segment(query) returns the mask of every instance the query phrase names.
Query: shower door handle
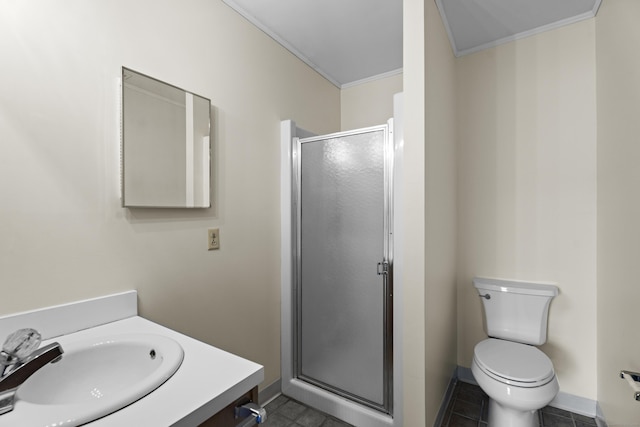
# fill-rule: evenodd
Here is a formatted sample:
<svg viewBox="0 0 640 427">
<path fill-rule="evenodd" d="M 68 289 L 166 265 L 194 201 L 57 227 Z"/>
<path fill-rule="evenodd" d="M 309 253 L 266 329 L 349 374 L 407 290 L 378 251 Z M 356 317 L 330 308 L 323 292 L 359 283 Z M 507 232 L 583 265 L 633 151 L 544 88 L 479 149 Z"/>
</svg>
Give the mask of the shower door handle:
<svg viewBox="0 0 640 427">
<path fill-rule="evenodd" d="M 387 262 L 381 262 L 377 263 L 377 274 L 380 275 L 387 275 L 389 271 L 389 263 Z"/>
</svg>

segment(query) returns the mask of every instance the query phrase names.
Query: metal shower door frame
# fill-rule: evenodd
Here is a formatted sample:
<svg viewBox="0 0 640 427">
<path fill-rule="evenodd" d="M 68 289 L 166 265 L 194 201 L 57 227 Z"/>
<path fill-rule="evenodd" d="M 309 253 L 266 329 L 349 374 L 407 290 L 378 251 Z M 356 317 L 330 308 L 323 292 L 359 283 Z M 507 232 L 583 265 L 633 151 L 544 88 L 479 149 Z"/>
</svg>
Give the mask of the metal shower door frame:
<svg viewBox="0 0 640 427">
<path fill-rule="evenodd" d="M 304 138 L 293 138 L 292 151 L 292 192 L 291 196 L 292 204 L 292 279 L 292 301 L 295 307 L 292 311 L 293 373 L 294 377 L 366 406 L 390 415 L 393 414 L 393 253 L 393 167 L 394 163 L 393 118 L 386 124 L 348 131 Z M 301 294 L 299 290 L 301 282 L 301 240 L 300 236 L 301 214 L 301 154 L 302 144 L 380 131 L 384 134 L 384 160 L 383 207 L 384 211 L 383 228 L 383 257 L 378 266 L 378 274 L 382 276 L 383 288 L 384 323 L 383 328 L 383 358 L 384 370 L 383 375 L 384 401 L 383 406 L 302 375 L 301 338 Z"/>
</svg>

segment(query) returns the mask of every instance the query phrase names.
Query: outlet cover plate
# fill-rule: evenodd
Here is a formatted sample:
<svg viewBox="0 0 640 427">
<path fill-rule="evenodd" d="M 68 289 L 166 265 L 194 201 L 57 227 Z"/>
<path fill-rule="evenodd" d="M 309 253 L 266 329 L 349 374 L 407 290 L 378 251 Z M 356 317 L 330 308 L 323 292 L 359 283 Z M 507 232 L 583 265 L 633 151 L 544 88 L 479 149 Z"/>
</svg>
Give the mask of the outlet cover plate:
<svg viewBox="0 0 640 427">
<path fill-rule="evenodd" d="M 209 229 L 208 230 L 208 250 L 212 250 L 219 249 L 220 245 L 220 240 L 219 229 L 217 228 L 211 228 Z"/>
</svg>

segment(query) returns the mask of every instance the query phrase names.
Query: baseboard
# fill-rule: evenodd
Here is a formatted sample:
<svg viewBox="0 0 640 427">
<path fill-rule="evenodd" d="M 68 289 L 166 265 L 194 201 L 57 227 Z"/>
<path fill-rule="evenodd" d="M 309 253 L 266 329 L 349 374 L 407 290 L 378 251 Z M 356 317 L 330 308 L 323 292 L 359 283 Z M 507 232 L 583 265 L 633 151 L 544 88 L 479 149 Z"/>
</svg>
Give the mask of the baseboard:
<svg viewBox="0 0 640 427">
<path fill-rule="evenodd" d="M 598 427 L 607 427 L 607 423 L 605 422 L 604 415 L 599 403 L 596 403 L 596 423 Z"/>
<path fill-rule="evenodd" d="M 597 418 L 597 401 L 567 393 L 561 391 L 548 406 L 550 406 L 565 410 L 592 418 Z M 477 385 L 470 368 L 458 366 L 457 371 L 458 380 Z"/>
<path fill-rule="evenodd" d="M 436 419 L 434 423 L 434 427 L 442 425 L 446 414 L 447 409 L 452 399 L 455 387 L 458 381 L 458 377 L 457 372 L 458 368 L 455 368 L 452 373 L 449 384 L 441 403 Z"/>
<path fill-rule="evenodd" d="M 463 382 L 469 383 L 471 384 L 478 385 L 474 377 L 470 368 L 466 368 L 464 367 L 458 366 L 456 371 L 457 377 L 457 379 Z"/>
<path fill-rule="evenodd" d="M 565 410 L 592 418 L 596 418 L 596 408 L 597 402 L 593 400 L 570 394 L 560 391 L 554 399 L 549 405 L 550 406 Z"/>
<path fill-rule="evenodd" d="M 259 399 L 260 405 L 264 407 L 271 401 L 277 397 L 281 394 L 281 379 L 278 379 L 269 385 L 265 387 L 259 391 Z"/>
</svg>

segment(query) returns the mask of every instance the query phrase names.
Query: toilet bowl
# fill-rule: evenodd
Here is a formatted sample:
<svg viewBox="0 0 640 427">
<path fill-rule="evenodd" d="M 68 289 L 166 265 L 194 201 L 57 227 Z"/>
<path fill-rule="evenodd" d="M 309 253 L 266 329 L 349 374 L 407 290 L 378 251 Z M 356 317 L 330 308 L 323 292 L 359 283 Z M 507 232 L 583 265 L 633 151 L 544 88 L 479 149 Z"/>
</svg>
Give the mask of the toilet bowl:
<svg viewBox="0 0 640 427">
<path fill-rule="evenodd" d="M 551 300 L 558 294 L 558 288 L 553 285 L 519 282 L 496 279 L 475 278 L 473 282 L 482 300 L 489 338 L 478 343 L 475 347 L 471 370 L 478 384 L 489 397 L 489 427 L 538 427 L 537 411 L 551 402 L 560 390 L 551 359 L 535 346 L 546 343 L 548 311 Z"/>
<path fill-rule="evenodd" d="M 478 384 L 490 398 L 489 417 L 489 427 L 538 427 L 538 421 L 536 411 L 550 403 L 559 391 L 559 385 L 551 362 L 547 356 L 535 347 L 524 344 L 490 338 L 477 344 L 474 350 L 474 356 L 472 364 L 472 372 Z"/>
</svg>

